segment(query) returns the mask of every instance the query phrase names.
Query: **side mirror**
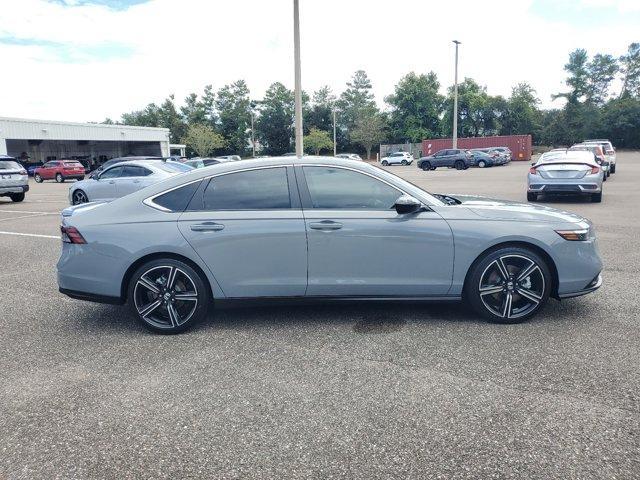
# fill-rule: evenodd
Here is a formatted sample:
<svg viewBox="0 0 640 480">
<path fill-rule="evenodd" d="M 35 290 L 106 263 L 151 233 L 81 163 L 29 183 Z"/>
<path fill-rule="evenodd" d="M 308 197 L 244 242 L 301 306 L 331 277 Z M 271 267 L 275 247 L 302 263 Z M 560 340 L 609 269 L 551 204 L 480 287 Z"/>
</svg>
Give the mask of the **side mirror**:
<svg viewBox="0 0 640 480">
<path fill-rule="evenodd" d="M 420 210 L 423 206 L 421 202 L 417 199 L 411 196 L 407 195 L 402 195 L 395 202 L 394 206 L 398 214 L 407 214 L 414 213 Z"/>
</svg>

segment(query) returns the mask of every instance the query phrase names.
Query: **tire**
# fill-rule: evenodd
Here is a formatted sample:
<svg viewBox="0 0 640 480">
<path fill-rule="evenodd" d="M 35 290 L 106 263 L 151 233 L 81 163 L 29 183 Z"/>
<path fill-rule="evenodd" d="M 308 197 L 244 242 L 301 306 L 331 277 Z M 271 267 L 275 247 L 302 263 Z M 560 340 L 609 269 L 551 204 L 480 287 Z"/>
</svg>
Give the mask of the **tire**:
<svg viewBox="0 0 640 480">
<path fill-rule="evenodd" d="M 480 168 L 485 168 L 486 166 L 486 162 L 484 160 L 480 160 L 479 162 L 478 160 L 477 166 Z"/>
<path fill-rule="evenodd" d="M 607 176 L 606 171 L 603 176 L 603 182 L 607 180 Z"/>
<path fill-rule="evenodd" d="M 80 189 L 78 189 L 73 192 L 72 197 L 72 205 L 78 205 L 83 203 L 87 203 L 89 201 L 87 196 L 85 192 Z"/>
<path fill-rule="evenodd" d="M 35 182 L 38 183 L 42 183 L 43 181 L 42 177 L 38 174 L 35 174 L 34 177 Z"/>
<path fill-rule="evenodd" d="M 591 195 L 591 202 L 596 203 L 601 203 L 602 199 L 602 192 L 598 193 L 596 193 Z"/>
<path fill-rule="evenodd" d="M 464 170 L 465 168 L 465 163 L 459 160 L 454 163 L 454 167 L 458 170 Z"/>
<path fill-rule="evenodd" d="M 402 160 L 401 163 L 401 165 L 405 166 L 409 163 L 405 160 Z"/>
<path fill-rule="evenodd" d="M 616 172 L 616 166 L 614 163 L 610 168 L 610 172 L 611 174 L 615 174 Z"/>
<path fill-rule="evenodd" d="M 383 162 L 382 160 L 382 165 L 384 166 L 388 166 L 388 163 L 385 159 Z"/>
<path fill-rule="evenodd" d="M 209 286 L 205 278 L 190 266 L 182 261 L 170 258 L 159 258 L 146 263 L 136 270 L 132 276 L 128 288 L 128 294 L 129 306 L 140 323 L 146 328 L 156 333 L 169 334 L 180 333 L 205 318 L 211 298 Z M 166 286 L 170 278 L 174 278 L 172 285 Z M 175 296 L 182 293 L 184 299 L 179 299 Z"/>
<path fill-rule="evenodd" d="M 58 183 L 64 183 L 65 180 L 61 173 L 57 173 L 55 176 L 55 181 Z"/>
<path fill-rule="evenodd" d="M 422 163 L 421 167 L 423 171 L 428 171 L 433 169 L 429 161 L 427 161 Z"/>
<path fill-rule="evenodd" d="M 539 196 L 535 193 L 527 192 L 527 201 L 532 202 L 536 202 L 538 197 Z"/>
<path fill-rule="evenodd" d="M 25 193 L 23 192 L 21 193 L 15 193 L 10 195 L 11 200 L 14 202 L 22 202 L 25 198 Z"/>
<path fill-rule="evenodd" d="M 464 298 L 477 314 L 494 323 L 520 323 L 532 317 L 547 303 L 552 287 L 552 278 L 549 266 L 543 258 L 533 251 L 522 247 L 511 247 L 507 246 L 490 251 L 475 261 L 470 270 L 465 283 Z"/>
</svg>

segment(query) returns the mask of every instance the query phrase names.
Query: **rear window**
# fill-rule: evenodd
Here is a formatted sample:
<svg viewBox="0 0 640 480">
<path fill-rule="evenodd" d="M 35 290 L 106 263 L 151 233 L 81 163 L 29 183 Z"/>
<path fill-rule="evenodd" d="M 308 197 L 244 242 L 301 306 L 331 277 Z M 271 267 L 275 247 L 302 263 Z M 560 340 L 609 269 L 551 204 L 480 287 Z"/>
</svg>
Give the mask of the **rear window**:
<svg viewBox="0 0 640 480">
<path fill-rule="evenodd" d="M 83 167 L 83 166 L 80 162 L 74 161 L 66 161 L 62 163 L 64 166 L 75 167 Z"/>
<path fill-rule="evenodd" d="M 0 161 L 0 170 L 7 170 L 22 169 L 22 168 L 17 162 L 13 161 Z"/>
<path fill-rule="evenodd" d="M 184 211 L 198 189 L 200 185 L 201 181 L 197 181 L 170 191 L 157 197 L 153 201 L 154 203 L 173 212 L 179 212 Z"/>
<path fill-rule="evenodd" d="M 174 162 L 168 163 L 169 162 L 156 165 L 159 169 L 172 173 L 179 172 L 184 172 L 191 171 L 194 167 L 181 163 Z"/>
</svg>

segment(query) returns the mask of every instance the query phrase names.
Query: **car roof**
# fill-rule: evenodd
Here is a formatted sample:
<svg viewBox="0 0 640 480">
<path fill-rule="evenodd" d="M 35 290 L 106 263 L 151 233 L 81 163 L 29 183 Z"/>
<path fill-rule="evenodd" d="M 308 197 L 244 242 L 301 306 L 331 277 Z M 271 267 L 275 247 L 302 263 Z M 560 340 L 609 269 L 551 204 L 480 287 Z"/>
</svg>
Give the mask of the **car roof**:
<svg viewBox="0 0 640 480">
<path fill-rule="evenodd" d="M 574 150 L 572 151 L 564 150 L 562 151 L 553 151 L 544 153 L 539 159 L 537 163 L 556 163 L 560 161 L 577 162 L 588 162 L 593 163 L 595 162 L 593 153 L 589 151 Z"/>
</svg>

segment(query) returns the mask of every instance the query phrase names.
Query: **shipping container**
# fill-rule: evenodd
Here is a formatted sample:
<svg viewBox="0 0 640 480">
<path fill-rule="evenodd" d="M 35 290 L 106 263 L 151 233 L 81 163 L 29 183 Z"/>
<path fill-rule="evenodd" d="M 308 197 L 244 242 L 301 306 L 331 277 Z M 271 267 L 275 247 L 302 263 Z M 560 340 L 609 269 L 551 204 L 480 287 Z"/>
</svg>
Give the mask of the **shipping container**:
<svg viewBox="0 0 640 480">
<path fill-rule="evenodd" d="M 527 161 L 531 160 L 532 152 L 532 139 L 531 135 L 512 135 L 508 136 L 472 137 L 458 138 L 458 148 L 464 149 L 498 147 L 508 147 L 512 152 L 512 159 Z M 448 149 L 452 148 L 452 138 L 446 139 L 434 139 L 422 141 L 422 155 L 427 156 L 431 155 L 443 149 Z"/>
</svg>

